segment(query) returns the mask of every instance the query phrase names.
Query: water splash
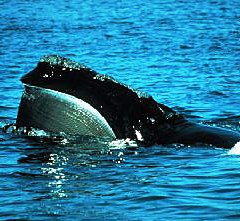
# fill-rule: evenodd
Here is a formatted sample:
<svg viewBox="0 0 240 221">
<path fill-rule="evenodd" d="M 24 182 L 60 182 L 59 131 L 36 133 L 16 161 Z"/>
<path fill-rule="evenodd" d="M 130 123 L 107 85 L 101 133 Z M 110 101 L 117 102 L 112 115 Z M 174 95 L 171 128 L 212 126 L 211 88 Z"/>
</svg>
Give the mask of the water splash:
<svg viewBox="0 0 240 221">
<path fill-rule="evenodd" d="M 229 150 L 228 154 L 235 155 L 240 155 L 240 141 L 238 142 L 237 142 L 233 148 Z"/>
</svg>

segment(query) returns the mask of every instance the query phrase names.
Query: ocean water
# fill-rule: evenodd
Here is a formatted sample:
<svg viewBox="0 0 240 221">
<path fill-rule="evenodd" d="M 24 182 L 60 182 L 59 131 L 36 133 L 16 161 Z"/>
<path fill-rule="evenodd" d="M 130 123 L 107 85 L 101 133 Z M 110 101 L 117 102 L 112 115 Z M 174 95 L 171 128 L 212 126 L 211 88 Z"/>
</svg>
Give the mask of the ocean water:
<svg viewBox="0 0 240 221">
<path fill-rule="evenodd" d="M 113 1 L 100 0 L 96 1 L 59 0 L 53 1 L 0 0 L 0 127 L 15 121 L 23 87 L 19 80 L 21 76 L 34 68 L 42 55 L 57 54 L 80 62 L 103 74 L 107 74 L 126 84 L 150 94 L 158 101 L 182 113 L 193 121 L 240 131 L 240 88 L 240 0 L 191 0 Z M 227 150 L 208 146 L 185 146 L 181 145 L 157 146 L 146 148 L 124 143 L 120 141 L 109 144 L 105 142 L 82 140 L 72 143 L 57 137 L 39 136 L 30 139 L 25 136 L 0 131 L 0 220 L 240 220 L 240 156 L 232 154 Z"/>
</svg>

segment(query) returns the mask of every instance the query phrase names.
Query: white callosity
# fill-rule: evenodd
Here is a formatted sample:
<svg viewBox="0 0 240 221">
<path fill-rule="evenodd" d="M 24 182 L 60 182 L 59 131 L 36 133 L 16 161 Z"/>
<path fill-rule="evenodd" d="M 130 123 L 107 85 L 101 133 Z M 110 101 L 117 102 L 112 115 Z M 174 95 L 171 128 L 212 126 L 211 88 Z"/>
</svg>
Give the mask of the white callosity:
<svg viewBox="0 0 240 221">
<path fill-rule="evenodd" d="M 31 123 L 34 128 L 34 126 L 50 131 L 55 132 L 59 132 L 59 131 L 72 134 L 87 135 L 115 138 L 115 134 L 103 116 L 94 108 L 86 102 L 73 96 L 60 92 L 48 89 L 33 86 L 25 85 L 25 91 L 22 99 L 24 100 L 24 109 L 29 112 L 28 119 Z"/>
</svg>

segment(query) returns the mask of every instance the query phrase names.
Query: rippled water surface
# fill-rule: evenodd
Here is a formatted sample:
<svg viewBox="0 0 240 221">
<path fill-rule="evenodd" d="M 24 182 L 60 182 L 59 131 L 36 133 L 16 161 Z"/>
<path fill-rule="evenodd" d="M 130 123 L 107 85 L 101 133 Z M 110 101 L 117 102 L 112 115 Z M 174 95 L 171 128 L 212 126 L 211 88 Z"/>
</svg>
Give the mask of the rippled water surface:
<svg viewBox="0 0 240 221">
<path fill-rule="evenodd" d="M 34 68 L 41 56 L 51 54 L 58 54 L 83 63 L 101 73 L 109 75 L 133 87 L 150 94 L 158 101 L 167 105 L 184 114 L 193 121 L 224 127 L 240 131 L 240 104 L 240 4 L 239 0 L 214 0 L 124 1 L 86 1 L 68 0 L 50 1 L 0 0 L 0 102 L 0 126 L 15 122 L 19 102 L 23 88 L 19 80 L 21 76 Z M 63 142 L 56 137 L 36 137 L 30 140 L 23 136 L 0 132 L 0 219 L 45 220 L 240 220 L 240 156 L 229 154 L 227 150 L 206 146 L 188 146 L 175 145 L 144 148 L 120 142 L 112 144 L 84 139 L 75 143 Z"/>
</svg>

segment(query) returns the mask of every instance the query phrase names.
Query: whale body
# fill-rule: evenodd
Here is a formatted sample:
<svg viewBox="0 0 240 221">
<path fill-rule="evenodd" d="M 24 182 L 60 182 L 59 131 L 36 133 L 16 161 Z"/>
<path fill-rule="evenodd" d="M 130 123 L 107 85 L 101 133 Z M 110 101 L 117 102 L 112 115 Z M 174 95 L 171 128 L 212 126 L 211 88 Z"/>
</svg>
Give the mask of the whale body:
<svg viewBox="0 0 240 221">
<path fill-rule="evenodd" d="M 16 124 L 19 128 L 23 126 L 30 127 L 34 127 L 55 132 L 63 132 L 71 134 L 99 136 L 100 137 L 107 137 L 111 139 L 124 139 L 129 138 L 138 141 L 141 145 L 148 146 L 159 144 L 163 145 L 175 143 L 190 144 L 198 143 L 209 144 L 219 147 L 230 148 L 240 140 L 240 134 L 232 131 L 220 128 L 201 125 L 190 122 L 185 117 L 166 106 L 157 102 L 150 96 L 133 89 L 123 84 L 108 76 L 99 74 L 93 70 L 81 64 L 56 55 L 50 55 L 41 58 L 36 68 L 21 78 L 25 88 L 20 103 Z"/>
</svg>

